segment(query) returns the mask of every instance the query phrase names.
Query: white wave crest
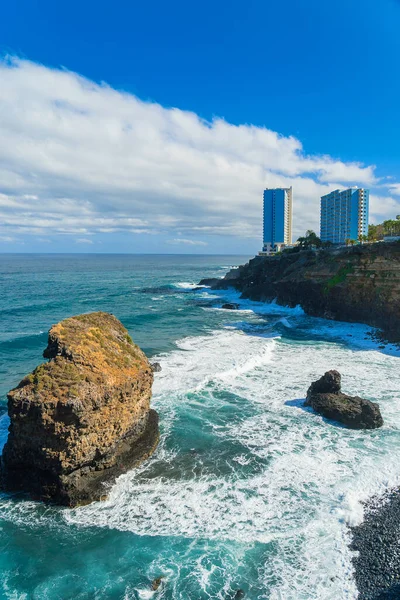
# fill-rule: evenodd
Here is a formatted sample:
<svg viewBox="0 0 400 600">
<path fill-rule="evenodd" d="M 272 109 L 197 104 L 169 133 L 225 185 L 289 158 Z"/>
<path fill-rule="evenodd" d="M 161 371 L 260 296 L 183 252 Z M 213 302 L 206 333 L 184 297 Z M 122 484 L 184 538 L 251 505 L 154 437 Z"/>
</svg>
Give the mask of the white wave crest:
<svg viewBox="0 0 400 600">
<path fill-rule="evenodd" d="M 83 526 L 100 526 L 130 531 L 140 536 L 182 536 L 195 540 L 218 540 L 253 547 L 258 543 L 274 549 L 258 567 L 258 582 L 267 597 L 273 600 L 348 600 L 356 598 L 347 525 L 360 522 L 363 514 L 361 502 L 370 496 L 400 483 L 400 411 L 398 359 L 372 350 L 368 352 L 351 349 L 342 343 L 291 341 L 259 337 L 231 329 L 179 340 L 177 350 L 157 357 L 164 367 L 154 385 L 154 405 L 160 413 L 164 433 L 160 448 L 144 466 L 119 478 L 107 501 L 65 512 L 66 521 Z M 342 373 L 344 391 L 379 401 L 386 425 L 377 431 L 351 431 L 326 422 L 319 416 L 303 409 L 301 401 L 309 384 L 329 368 L 336 368 Z M 215 468 L 199 471 L 204 454 L 187 454 L 190 468 L 179 477 L 167 475 L 183 454 L 175 425 L 180 418 L 181 433 L 202 432 L 217 449 L 219 442 L 231 446 L 235 471 Z M 197 575 L 206 594 L 210 589 L 209 574 Z M 214 461 L 223 460 L 215 449 Z"/>
<path fill-rule="evenodd" d="M 174 286 L 175 287 L 183 289 L 187 289 L 204 288 L 208 286 L 201 285 L 195 284 L 197 283 L 185 282 L 178 282 L 173 284 Z"/>
</svg>

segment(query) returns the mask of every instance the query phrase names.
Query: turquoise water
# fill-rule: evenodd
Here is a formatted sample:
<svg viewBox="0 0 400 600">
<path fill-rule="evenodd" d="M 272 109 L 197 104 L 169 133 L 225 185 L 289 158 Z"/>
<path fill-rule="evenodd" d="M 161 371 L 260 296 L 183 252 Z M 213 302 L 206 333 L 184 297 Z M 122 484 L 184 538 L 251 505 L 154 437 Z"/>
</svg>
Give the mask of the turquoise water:
<svg viewBox="0 0 400 600">
<path fill-rule="evenodd" d="M 301 310 L 241 301 L 239 311 L 221 311 L 222 301 L 237 299 L 236 293 L 193 289 L 202 276 L 222 276 L 230 266 L 245 262 L 247 257 L 75 255 L 1 255 L 0 268 L 0 445 L 7 435 L 6 393 L 40 362 L 50 325 L 67 316 L 95 310 L 111 311 L 124 323 L 136 343 L 163 366 L 153 386 L 153 405 L 160 414 L 162 435 L 158 450 L 145 465 L 117 479 L 107 501 L 72 510 L 44 506 L 23 497 L 0 496 L 0 598 L 31 599 L 165 599 L 178 600 L 233 599 L 240 588 L 248 599 L 291 600 L 332 600 L 356 598 L 346 526 L 362 520 L 362 500 L 400 481 L 400 384 L 398 352 L 390 346 L 380 350 L 366 337 L 367 326 L 337 323 L 306 317 Z M 341 370 L 345 390 L 380 402 L 386 426 L 380 430 L 360 433 L 334 426 L 301 406 L 308 384 L 330 367 Z M 151 591 L 151 581 L 162 575 L 164 579 L 158 592 Z"/>
</svg>

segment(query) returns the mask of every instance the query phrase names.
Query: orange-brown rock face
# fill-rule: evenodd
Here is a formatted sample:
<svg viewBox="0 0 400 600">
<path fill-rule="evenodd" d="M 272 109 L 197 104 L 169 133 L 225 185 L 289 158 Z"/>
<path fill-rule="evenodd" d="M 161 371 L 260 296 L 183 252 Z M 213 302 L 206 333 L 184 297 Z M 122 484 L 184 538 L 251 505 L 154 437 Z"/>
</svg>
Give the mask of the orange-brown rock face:
<svg viewBox="0 0 400 600">
<path fill-rule="evenodd" d="M 131 340 L 126 330 L 115 317 L 107 313 L 98 312 L 69 318 L 52 327 L 49 333 L 48 346 L 43 355 L 50 361 L 40 365 L 8 394 L 8 409 L 11 422 L 9 437 L 2 456 L 2 479 L 6 489 L 30 492 L 34 497 L 72 506 L 99 499 L 108 492 L 103 483 L 108 483 L 121 473 L 138 464 L 152 453 L 158 443 L 158 416 L 150 407 L 153 372 L 145 355 Z"/>
</svg>

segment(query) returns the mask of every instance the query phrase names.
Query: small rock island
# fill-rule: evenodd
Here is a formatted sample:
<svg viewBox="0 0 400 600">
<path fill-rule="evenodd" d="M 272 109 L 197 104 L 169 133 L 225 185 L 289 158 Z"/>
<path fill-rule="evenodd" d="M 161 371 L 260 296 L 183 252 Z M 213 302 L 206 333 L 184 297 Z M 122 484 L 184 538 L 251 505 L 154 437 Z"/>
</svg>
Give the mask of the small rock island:
<svg viewBox="0 0 400 600">
<path fill-rule="evenodd" d="M 108 491 L 104 483 L 112 483 L 117 476 L 140 463 L 152 454 L 159 442 L 158 414 L 150 408 L 153 374 L 150 363 L 140 348 L 133 343 L 126 329 L 114 315 L 103 312 L 95 312 L 64 319 L 49 330 L 48 345 L 43 354 L 49 361 L 40 365 L 8 393 L 8 411 L 10 419 L 9 435 L 1 459 L 2 487 L 9 491 L 29 492 L 33 498 L 68 506 L 86 504 L 104 497 Z"/>
<path fill-rule="evenodd" d="M 337 370 L 332 370 L 327 372 L 318 380 L 311 384 L 307 392 L 305 406 L 310 406 L 318 413 L 325 417 L 342 423 L 352 429 L 373 429 L 383 426 L 383 421 L 378 404 L 356 396 L 350 396 L 341 392 L 341 375 Z"/>
</svg>

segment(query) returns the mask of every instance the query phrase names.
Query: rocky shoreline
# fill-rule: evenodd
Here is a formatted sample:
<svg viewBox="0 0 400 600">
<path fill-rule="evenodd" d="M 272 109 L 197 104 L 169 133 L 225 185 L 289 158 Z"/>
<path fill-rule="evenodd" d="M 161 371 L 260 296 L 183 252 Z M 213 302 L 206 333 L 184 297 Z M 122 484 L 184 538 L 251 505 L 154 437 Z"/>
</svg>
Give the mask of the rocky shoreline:
<svg viewBox="0 0 400 600">
<path fill-rule="evenodd" d="M 364 519 L 360 525 L 351 528 L 352 538 L 351 549 L 358 553 L 353 559 L 354 575 L 359 593 L 358 600 L 398 600 L 400 596 L 400 494 L 398 490 L 393 490 L 386 493 L 383 497 L 371 499 L 365 506 Z"/>
<path fill-rule="evenodd" d="M 274 256 L 257 256 L 244 265 L 231 270 L 221 279 L 203 279 L 200 285 L 208 285 L 213 289 L 225 289 L 232 287 L 241 293 L 242 298 L 258 301 L 275 301 L 279 304 L 291 307 L 300 305 L 307 314 L 334 320 L 363 323 L 382 330 L 384 338 L 391 342 L 400 343 L 400 241 L 391 243 L 380 243 L 320 250 L 301 250 L 297 248 L 289 249 Z"/>
<path fill-rule="evenodd" d="M 400 243 L 391 244 L 378 244 L 362 247 L 320 252 L 308 251 L 272 257 L 256 257 L 247 264 L 231 270 L 221 279 L 204 279 L 199 282 L 215 290 L 233 288 L 242 293 L 240 298 L 258 301 L 275 301 L 279 304 L 293 307 L 299 304 L 308 314 L 335 320 L 364 323 L 379 329 L 367 334 L 378 344 L 386 341 L 400 343 Z M 365 503 L 363 523 L 350 529 L 352 540 L 349 548 L 355 552 L 353 560 L 355 582 L 359 593 L 358 600 L 400 600 L 400 490 L 388 490 L 383 496 L 372 498 Z M 312 384 L 307 394 L 306 406 L 310 406 L 325 417 L 339 421 L 350 427 L 371 428 L 380 427 L 383 423 L 378 404 L 340 393 L 340 378 L 336 389 L 317 389 L 329 373 L 319 381 Z M 335 383 L 334 376 L 329 383 Z"/>
</svg>

